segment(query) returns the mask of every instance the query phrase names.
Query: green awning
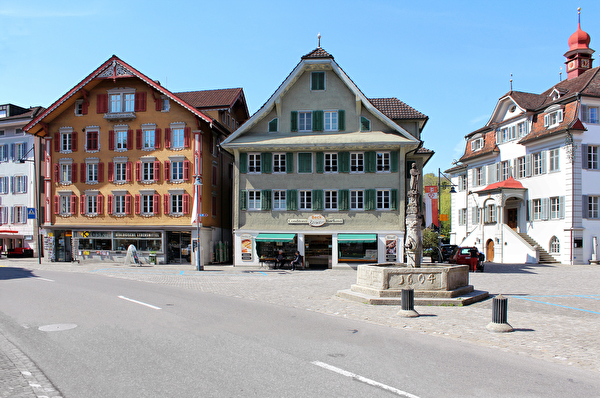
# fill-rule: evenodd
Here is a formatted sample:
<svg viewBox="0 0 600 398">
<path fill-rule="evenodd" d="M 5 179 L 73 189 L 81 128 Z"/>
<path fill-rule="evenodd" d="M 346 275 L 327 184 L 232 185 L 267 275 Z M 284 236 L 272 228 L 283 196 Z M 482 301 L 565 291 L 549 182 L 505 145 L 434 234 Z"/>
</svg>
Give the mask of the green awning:
<svg viewBox="0 0 600 398">
<path fill-rule="evenodd" d="M 338 234 L 338 243 L 359 243 L 376 242 L 377 238 L 377 234 Z"/>
<path fill-rule="evenodd" d="M 258 242 L 291 242 L 295 239 L 295 234 L 291 233 L 261 233 L 254 239 Z"/>
</svg>

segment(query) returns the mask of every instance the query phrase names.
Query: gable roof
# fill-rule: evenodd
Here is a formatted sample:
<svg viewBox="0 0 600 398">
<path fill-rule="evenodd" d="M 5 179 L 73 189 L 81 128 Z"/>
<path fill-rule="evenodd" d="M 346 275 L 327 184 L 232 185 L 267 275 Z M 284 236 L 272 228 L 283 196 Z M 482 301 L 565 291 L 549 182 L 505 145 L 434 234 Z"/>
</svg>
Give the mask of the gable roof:
<svg viewBox="0 0 600 398">
<path fill-rule="evenodd" d="M 53 120 L 54 112 L 65 104 L 69 105 L 75 100 L 74 95 L 75 97 L 80 90 L 84 90 L 84 96 L 101 81 L 107 79 L 112 79 L 115 81 L 120 78 L 126 78 L 137 77 L 162 95 L 166 96 L 203 120 L 210 123 L 212 119 L 156 82 L 129 65 L 113 54 L 113 56 L 56 101 L 37 117 L 24 127 L 24 131 L 34 134 L 40 133 L 43 129 L 40 123 Z M 32 131 L 36 126 L 40 127 Z"/>
<path fill-rule="evenodd" d="M 391 119 L 428 119 L 428 117 L 405 103 L 394 97 L 390 98 L 370 98 L 369 101 L 384 114 Z"/>
<path fill-rule="evenodd" d="M 421 142 L 396 123 L 373 104 L 361 91 L 334 60 L 333 56 L 320 47 L 301 57 L 301 60 L 292 71 L 260 109 L 247 121 L 221 144 L 223 147 L 232 146 L 232 142 L 251 130 L 253 126 L 270 112 L 278 101 L 296 81 L 310 66 L 318 64 L 328 64 L 331 69 L 350 90 L 362 104 L 362 105 L 389 127 L 409 142 L 417 144 Z"/>
<path fill-rule="evenodd" d="M 228 109 L 234 106 L 237 100 L 241 100 L 244 104 L 246 102 L 242 88 L 231 88 L 227 89 L 220 89 L 196 91 L 180 92 L 175 93 L 176 96 L 198 109 Z"/>
</svg>

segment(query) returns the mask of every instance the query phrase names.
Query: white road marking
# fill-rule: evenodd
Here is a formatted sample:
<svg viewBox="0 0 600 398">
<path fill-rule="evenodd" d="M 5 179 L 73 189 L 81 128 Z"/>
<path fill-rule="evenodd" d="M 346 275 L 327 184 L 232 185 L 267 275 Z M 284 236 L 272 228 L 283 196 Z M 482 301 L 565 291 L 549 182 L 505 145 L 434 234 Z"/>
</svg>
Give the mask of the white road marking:
<svg viewBox="0 0 600 398">
<path fill-rule="evenodd" d="M 54 280 L 43 278 L 41 277 L 37 277 L 34 279 L 41 280 L 50 282 L 54 282 Z"/>
<path fill-rule="evenodd" d="M 161 310 L 161 308 L 150 304 L 139 301 L 122 296 L 118 296 L 118 298 L 142 305 L 153 309 L 160 310 Z"/>
<path fill-rule="evenodd" d="M 361 382 L 389 391 L 403 397 L 412 398 L 420 398 L 417 396 L 409 393 L 386 385 L 378 382 L 356 374 L 350 372 L 333 366 L 319 361 L 313 361 L 312 364 L 337 373 L 347 377 L 349 377 Z"/>
</svg>

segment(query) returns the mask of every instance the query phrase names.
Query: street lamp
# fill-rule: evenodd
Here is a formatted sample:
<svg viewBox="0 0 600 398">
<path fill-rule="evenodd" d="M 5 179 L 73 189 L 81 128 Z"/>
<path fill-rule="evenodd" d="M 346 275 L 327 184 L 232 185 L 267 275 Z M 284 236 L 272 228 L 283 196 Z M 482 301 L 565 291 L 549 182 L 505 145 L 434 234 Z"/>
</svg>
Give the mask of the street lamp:
<svg viewBox="0 0 600 398">
<path fill-rule="evenodd" d="M 34 234 L 35 233 L 37 237 L 37 244 L 38 264 L 41 264 L 41 249 L 42 251 L 41 237 L 39 232 L 40 226 L 39 202 L 38 179 L 38 171 L 36 161 L 36 156 L 35 145 L 33 145 L 28 152 L 21 157 L 18 161 L 20 164 L 24 164 L 26 162 L 32 162 L 34 165 L 34 204 L 36 213 Z M 33 160 L 26 159 L 26 157 L 33 149 Z"/>
<path fill-rule="evenodd" d="M 441 202 L 441 177 L 442 175 L 447 179 L 451 186 L 449 193 L 456 193 L 456 191 L 454 188 L 456 185 L 452 183 L 449 177 L 447 177 L 438 167 L 438 206 L 437 210 L 438 216 L 438 248 L 440 252 L 439 254 L 441 258 L 441 249 L 440 250 L 441 242 L 441 222 L 440 218 Z"/>
<path fill-rule="evenodd" d="M 200 215 L 201 211 L 200 204 L 200 191 L 202 184 L 201 180 L 199 175 L 197 175 L 194 184 L 196 191 L 196 224 L 197 228 L 196 251 L 196 270 L 200 271 L 204 269 L 201 264 L 200 241 Z"/>
</svg>

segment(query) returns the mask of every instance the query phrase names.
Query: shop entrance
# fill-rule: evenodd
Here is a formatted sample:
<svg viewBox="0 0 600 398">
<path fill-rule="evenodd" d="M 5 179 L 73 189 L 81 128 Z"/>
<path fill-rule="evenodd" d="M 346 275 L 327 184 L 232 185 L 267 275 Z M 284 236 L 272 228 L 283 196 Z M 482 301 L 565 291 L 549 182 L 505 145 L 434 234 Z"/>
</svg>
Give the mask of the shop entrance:
<svg viewBox="0 0 600 398">
<path fill-rule="evenodd" d="M 305 235 L 305 267 L 312 269 L 324 269 L 331 268 L 332 264 L 332 239 L 331 235 Z"/>
<path fill-rule="evenodd" d="M 55 240 L 56 254 L 55 261 L 60 262 L 72 262 L 72 231 L 59 230 L 55 232 Z"/>
<path fill-rule="evenodd" d="M 191 232 L 187 231 L 166 231 L 166 237 L 167 263 L 182 263 L 191 262 Z"/>
</svg>

